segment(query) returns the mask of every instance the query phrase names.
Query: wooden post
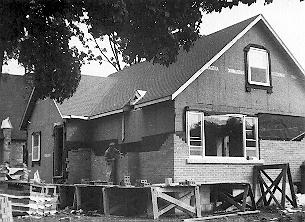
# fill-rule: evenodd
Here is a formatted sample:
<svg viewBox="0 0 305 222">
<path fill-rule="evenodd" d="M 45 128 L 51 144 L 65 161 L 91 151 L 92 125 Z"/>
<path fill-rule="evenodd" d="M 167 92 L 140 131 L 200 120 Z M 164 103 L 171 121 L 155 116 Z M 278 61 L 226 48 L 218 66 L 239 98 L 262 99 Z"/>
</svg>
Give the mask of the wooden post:
<svg viewBox="0 0 305 222">
<path fill-rule="evenodd" d="M 107 191 L 107 188 L 103 187 L 105 188 L 102 188 L 103 198 L 103 204 L 104 214 L 107 216 L 111 215 L 110 214 L 109 198 L 109 195 Z"/>
<path fill-rule="evenodd" d="M 282 180 L 282 192 L 281 205 L 282 209 L 285 209 L 286 192 L 286 185 L 287 169 L 288 171 L 287 166 L 288 168 L 287 164 L 286 166 L 282 168 L 283 173 Z"/>
<path fill-rule="evenodd" d="M 292 200 L 291 202 L 294 207 L 295 207 L 296 209 L 297 205 L 296 197 L 293 185 L 291 173 L 290 168 L 288 163 L 287 172 L 287 174 L 290 188 Z"/>
<path fill-rule="evenodd" d="M 194 191 L 195 197 L 196 213 L 196 215 L 197 217 L 201 217 L 201 204 L 200 197 L 199 186 L 196 186 L 195 189 L 195 193 Z"/>
<path fill-rule="evenodd" d="M 76 206 L 76 210 L 82 209 L 81 208 L 81 191 L 80 187 L 76 186 L 75 187 L 75 196 Z"/>
<path fill-rule="evenodd" d="M 153 215 L 153 219 L 158 219 L 159 217 L 159 213 L 157 200 L 158 196 L 158 191 L 155 189 L 157 188 L 151 187 L 151 195 L 152 207 Z"/>
</svg>

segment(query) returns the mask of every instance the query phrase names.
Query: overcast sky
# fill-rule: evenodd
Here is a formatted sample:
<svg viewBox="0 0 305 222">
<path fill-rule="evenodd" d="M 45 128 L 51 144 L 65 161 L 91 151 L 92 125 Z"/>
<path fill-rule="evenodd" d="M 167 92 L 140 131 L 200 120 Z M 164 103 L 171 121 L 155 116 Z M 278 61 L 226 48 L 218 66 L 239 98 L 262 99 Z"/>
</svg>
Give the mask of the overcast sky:
<svg viewBox="0 0 305 222">
<path fill-rule="evenodd" d="M 248 18 L 258 14 L 263 14 L 263 15 L 288 48 L 299 62 L 304 69 L 305 67 L 305 1 L 301 2 L 298 0 L 275 0 L 272 4 L 264 6 L 263 0 L 258 0 L 258 2 L 249 7 L 241 4 L 240 6 L 224 10 L 220 13 L 213 13 L 203 16 L 203 19 L 201 31 L 202 34 L 208 34 Z M 82 74 L 106 76 L 116 71 L 111 65 L 104 63 L 102 66 L 97 63 L 91 63 L 93 64 L 86 65 L 82 67 Z M 11 64 L 3 67 L 3 71 L 13 74 L 24 74 L 24 69 L 18 66 L 17 62 L 11 62 Z"/>
</svg>

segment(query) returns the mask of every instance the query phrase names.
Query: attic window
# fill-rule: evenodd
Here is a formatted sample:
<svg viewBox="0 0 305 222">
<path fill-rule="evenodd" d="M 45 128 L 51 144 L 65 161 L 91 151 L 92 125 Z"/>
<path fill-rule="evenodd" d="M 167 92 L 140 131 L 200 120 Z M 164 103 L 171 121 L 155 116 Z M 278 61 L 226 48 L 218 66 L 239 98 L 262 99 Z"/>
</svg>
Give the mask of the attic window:
<svg viewBox="0 0 305 222">
<path fill-rule="evenodd" d="M 245 48 L 245 59 L 246 81 L 246 88 L 248 92 L 252 89 L 250 88 L 266 89 L 270 94 L 272 88 L 271 81 L 270 58 L 269 51 L 263 47 L 258 45 L 255 45 L 251 44 Z"/>
</svg>

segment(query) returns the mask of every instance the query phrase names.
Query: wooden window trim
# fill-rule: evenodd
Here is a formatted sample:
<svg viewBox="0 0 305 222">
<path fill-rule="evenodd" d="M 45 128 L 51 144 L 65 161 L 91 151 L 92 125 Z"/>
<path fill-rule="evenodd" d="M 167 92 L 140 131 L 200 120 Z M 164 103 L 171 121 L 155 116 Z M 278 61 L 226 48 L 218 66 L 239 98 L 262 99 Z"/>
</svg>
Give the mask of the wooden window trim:
<svg viewBox="0 0 305 222">
<path fill-rule="evenodd" d="M 255 44 L 248 44 L 244 49 L 244 55 L 245 73 L 245 84 L 246 90 L 247 92 L 251 92 L 252 89 L 259 89 L 266 90 L 268 94 L 269 93 L 272 93 L 273 86 L 272 85 L 271 66 L 271 63 L 270 52 L 268 49 L 263 46 Z M 266 52 L 268 56 L 268 70 L 269 84 L 267 85 L 256 83 L 249 81 L 250 74 L 249 71 L 248 56 L 248 52 L 249 52 L 251 48 L 262 50 L 266 51 Z"/>
<path fill-rule="evenodd" d="M 41 132 L 33 132 L 32 135 L 31 140 L 32 138 L 32 155 L 31 160 L 32 158 L 32 163 L 39 163 L 40 165 L 41 157 Z M 36 147 L 38 147 L 38 157 L 40 158 L 36 159 L 33 159 L 34 155 L 33 156 L 34 152 L 34 138 L 35 135 L 38 135 L 38 142 L 39 140 L 38 146 L 35 146 Z"/>
<path fill-rule="evenodd" d="M 244 156 L 242 157 L 235 157 L 209 156 L 205 156 L 205 136 L 204 121 L 205 113 L 201 111 L 191 110 L 187 110 L 186 113 L 186 124 L 185 122 L 187 140 L 188 150 L 188 154 L 189 158 L 202 158 L 213 159 L 219 158 L 228 159 L 232 158 L 232 160 L 237 159 L 247 159 L 246 152 L 247 148 L 246 143 L 246 122 L 245 124 L 246 118 L 253 118 L 253 119 L 255 126 L 255 132 L 256 148 L 255 146 L 256 152 L 256 156 L 257 160 L 250 160 L 255 162 L 256 161 L 260 159 L 259 146 L 258 124 L 258 118 L 253 116 L 248 116 L 240 114 L 221 114 L 218 116 L 233 115 L 240 115 L 244 117 L 242 117 L 243 123 L 243 148 Z M 190 155 L 190 133 L 188 119 L 189 121 L 189 114 L 192 114 L 190 113 L 201 114 L 201 119 L 202 123 L 201 130 L 202 136 L 201 134 L 202 142 L 202 147 L 201 145 L 202 151 L 202 155 Z"/>
</svg>

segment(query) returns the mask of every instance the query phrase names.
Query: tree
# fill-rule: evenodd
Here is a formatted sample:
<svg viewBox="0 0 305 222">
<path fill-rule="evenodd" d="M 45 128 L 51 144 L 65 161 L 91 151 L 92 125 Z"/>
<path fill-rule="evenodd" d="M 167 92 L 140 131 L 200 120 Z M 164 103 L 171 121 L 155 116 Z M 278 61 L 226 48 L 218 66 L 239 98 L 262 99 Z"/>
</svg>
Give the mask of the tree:
<svg viewBox="0 0 305 222">
<path fill-rule="evenodd" d="M 179 0 L 84 0 L 80 1 L 74 0 L 33 0 L 29 1 L 19 0 L 1 0 L 0 5 L 0 68 L 8 59 L 15 58 L 26 68 L 26 75 L 32 75 L 37 95 L 41 98 L 49 97 L 60 102 L 72 96 L 78 85 L 80 78 L 80 67 L 87 60 L 109 61 L 118 70 L 122 68 L 119 62 L 121 55 L 124 62 L 128 64 L 133 64 L 144 60 L 148 60 L 168 66 L 175 61 L 180 47 L 188 51 L 193 43 L 199 36 L 199 28 L 201 21 L 202 13 L 219 12 L 224 8 L 236 6 L 240 3 L 251 5 L 257 0 L 193 0 L 189 1 Z M 96 47 L 100 50 L 101 55 L 96 55 L 90 50 L 84 53 L 75 48 L 69 46 L 69 42 L 72 37 L 77 37 L 82 43 L 84 47 L 88 49 L 88 40 L 90 39 L 96 43 Z M 108 36 L 113 56 L 107 57 L 104 49 L 99 46 L 98 40 Z M 80 23 L 88 27 L 89 38 L 80 27 Z M 266 5 L 273 0 L 265 0 Z"/>
</svg>

